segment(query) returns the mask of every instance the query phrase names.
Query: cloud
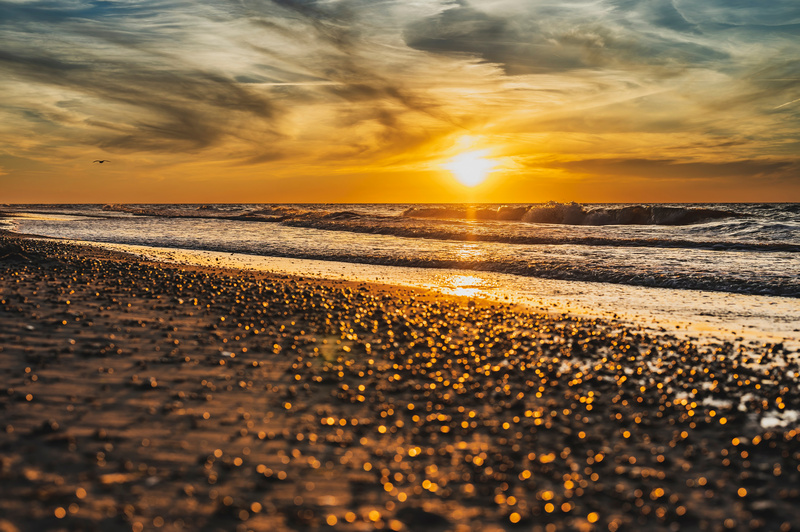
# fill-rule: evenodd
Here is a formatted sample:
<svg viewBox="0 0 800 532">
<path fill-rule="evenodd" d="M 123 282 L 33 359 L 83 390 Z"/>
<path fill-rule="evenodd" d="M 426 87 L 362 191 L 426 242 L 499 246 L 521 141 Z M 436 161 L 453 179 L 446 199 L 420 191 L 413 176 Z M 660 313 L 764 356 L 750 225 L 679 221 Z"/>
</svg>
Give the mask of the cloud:
<svg viewBox="0 0 800 532">
<path fill-rule="evenodd" d="M 793 0 L 771 0 L 767 2 L 758 2 L 751 0 L 707 0 L 700 2 L 689 0 L 673 0 L 672 3 L 683 18 L 696 24 L 718 24 L 740 26 L 788 26 L 800 24 L 800 10 L 797 3 Z"/>
<path fill-rule="evenodd" d="M 610 3 L 598 10 L 597 3 L 580 2 L 564 4 L 528 3 L 524 8 L 499 13 L 483 11 L 462 0 L 451 8 L 433 17 L 410 24 L 404 32 L 408 46 L 434 53 L 473 54 L 489 62 L 501 64 L 508 75 L 565 72 L 579 69 L 610 68 L 652 70 L 658 68 L 682 69 L 724 60 L 729 54 L 706 43 L 698 42 L 694 29 L 675 9 L 651 2 L 633 4 L 629 2 Z"/>
<path fill-rule="evenodd" d="M 84 142 L 106 148 L 176 152 L 198 150 L 213 145 L 235 129 L 237 120 L 244 116 L 267 122 L 276 118 L 278 107 L 268 96 L 225 76 L 216 68 L 202 68 L 158 48 L 168 45 L 168 34 L 161 40 L 157 39 L 160 15 L 147 8 L 132 14 L 130 6 L 109 3 L 91 4 L 71 3 L 64 4 L 30 3 L 17 8 L 6 3 L 1 10 L 14 13 L 17 24 L 14 29 L 4 28 L 8 50 L 0 50 L 0 69 L 9 77 L 33 87 L 60 91 L 65 99 L 51 103 L 51 108 L 67 107 L 71 113 L 84 116 L 81 126 L 72 130 Z M 71 123 L 54 121 L 54 128 L 74 127 L 74 117 Z M 34 109 L 47 105 L 32 99 L 28 103 Z M 51 40 L 43 38 L 48 32 L 57 35 Z M 159 44 L 152 50 L 146 49 L 154 40 Z M 135 29 L 140 27 L 144 31 L 137 37 Z M 103 29 L 98 24 L 108 18 Z M 117 124 L 109 128 L 103 124 Z"/>
<path fill-rule="evenodd" d="M 778 177 L 800 182 L 800 163 L 796 160 L 745 160 L 718 162 L 683 161 L 671 159 L 590 159 L 553 163 L 545 166 L 559 168 L 579 173 L 605 176 L 684 180 L 691 179 L 749 178 L 763 178 Z"/>
<path fill-rule="evenodd" d="M 412 65 L 414 53 L 389 53 L 390 58 L 370 55 L 376 42 L 365 40 L 370 26 L 359 19 L 358 11 L 375 5 L 364 2 L 252 1 L 220 2 L 190 9 L 186 4 L 89 2 L 61 3 L 42 2 L 0 3 L 0 12 L 8 15 L 0 25 L 8 38 L 0 50 L 0 72 L 46 92 L 61 91 L 69 102 L 70 122 L 53 120 L 51 133 L 109 150 L 179 153 L 204 151 L 238 143 L 228 151 L 252 161 L 272 160 L 276 145 L 283 143 L 287 152 L 297 151 L 303 138 L 312 146 L 316 132 L 297 128 L 312 115 L 321 127 L 334 127 L 346 117 L 370 128 L 369 142 L 382 144 L 366 146 L 363 138 L 340 134 L 329 142 L 376 153 L 392 144 L 403 145 L 409 114 L 421 114 L 447 128 L 459 127 L 433 95 L 413 86 L 428 74 Z M 37 102 L 32 99 L 14 108 L 6 107 L 5 113 L 32 112 L 53 117 L 64 102 Z M 409 75 L 404 79 L 391 73 L 398 67 Z M 49 33 L 59 36 L 51 41 L 39 38 Z M 361 104 L 357 113 L 348 108 Z"/>
<path fill-rule="evenodd" d="M 203 160 L 217 165 L 302 168 L 308 173 L 353 171 L 357 168 L 433 168 L 462 134 L 484 139 L 484 147 L 515 155 L 532 151 L 554 164 L 579 158 L 595 162 L 563 163 L 564 171 L 596 173 L 618 160 L 610 171 L 662 174 L 667 170 L 780 174 L 792 169 L 760 160 L 794 162 L 799 132 L 800 41 L 796 38 L 800 7 L 794 0 L 776 0 L 763 5 L 741 0 L 573 0 L 429 0 L 212 0 L 200 3 L 186 1 L 0 0 L 0 142 L 10 156 L 58 165 L 100 149 L 151 165 L 185 165 L 193 172 Z M 682 157 L 710 166 L 681 166 Z"/>
</svg>

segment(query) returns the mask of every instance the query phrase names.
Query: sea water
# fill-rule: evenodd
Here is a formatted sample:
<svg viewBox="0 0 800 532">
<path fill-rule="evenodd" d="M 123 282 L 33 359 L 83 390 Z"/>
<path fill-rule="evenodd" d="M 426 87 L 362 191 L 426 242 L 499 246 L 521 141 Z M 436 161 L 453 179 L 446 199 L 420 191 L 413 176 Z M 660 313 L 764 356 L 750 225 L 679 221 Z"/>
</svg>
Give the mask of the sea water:
<svg viewBox="0 0 800 532">
<path fill-rule="evenodd" d="M 732 336 L 758 335 L 768 340 L 796 342 L 800 337 L 800 204 L 638 204 L 634 205 L 551 203 L 516 205 L 262 205 L 13 205 L 1 209 L 16 215 L 9 224 L 18 232 L 128 247 L 128 251 L 169 260 L 261 269 L 302 275 L 434 288 L 446 293 L 527 304 L 538 308 L 591 315 L 615 315 L 650 323 Z"/>
</svg>

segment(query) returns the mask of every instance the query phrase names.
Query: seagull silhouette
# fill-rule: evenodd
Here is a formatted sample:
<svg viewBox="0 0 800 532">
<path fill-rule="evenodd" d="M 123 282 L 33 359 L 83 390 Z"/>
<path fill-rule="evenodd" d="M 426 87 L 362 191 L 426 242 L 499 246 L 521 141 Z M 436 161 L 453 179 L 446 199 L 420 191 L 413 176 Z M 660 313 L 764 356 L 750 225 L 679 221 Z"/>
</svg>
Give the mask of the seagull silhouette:
<svg viewBox="0 0 800 532">
<path fill-rule="evenodd" d="M 106 162 L 112 162 L 109 160 L 94 160 L 93 162 L 102 164 Z"/>
</svg>

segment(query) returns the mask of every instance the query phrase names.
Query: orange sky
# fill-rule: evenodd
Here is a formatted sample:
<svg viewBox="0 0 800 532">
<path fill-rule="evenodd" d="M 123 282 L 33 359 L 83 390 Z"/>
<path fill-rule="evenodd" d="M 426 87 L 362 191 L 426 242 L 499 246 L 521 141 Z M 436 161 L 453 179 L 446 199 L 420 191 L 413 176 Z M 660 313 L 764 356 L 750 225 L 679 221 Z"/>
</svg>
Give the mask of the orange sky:
<svg viewBox="0 0 800 532">
<path fill-rule="evenodd" d="M 719 0 L 663 3 L 616 0 L 561 2 L 514 0 L 455 1 L 275 0 L 270 2 L 137 4 L 78 1 L 57 6 L 40 1 L 0 2 L 0 203 L 144 202 L 537 202 L 541 201 L 628 202 L 800 201 L 800 3 L 782 0 L 756 6 Z M 477 151 L 493 170 L 477 187 L 463 186 L 452 173 L 454 157 Z"/>
</svg>

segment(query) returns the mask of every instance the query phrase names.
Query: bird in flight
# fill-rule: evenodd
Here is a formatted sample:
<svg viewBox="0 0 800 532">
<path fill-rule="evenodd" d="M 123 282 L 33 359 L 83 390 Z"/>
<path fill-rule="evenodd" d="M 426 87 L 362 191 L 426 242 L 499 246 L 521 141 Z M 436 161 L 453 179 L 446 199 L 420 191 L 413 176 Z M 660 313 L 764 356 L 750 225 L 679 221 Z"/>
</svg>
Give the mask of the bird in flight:
<svg viewBox="0 0 800 532">
<path fill-rule="evenodd" d="M 102 164 L 106 162 L 112 162 L 109 160 L 95 160 L 92 162 Z"/>
</svg>

